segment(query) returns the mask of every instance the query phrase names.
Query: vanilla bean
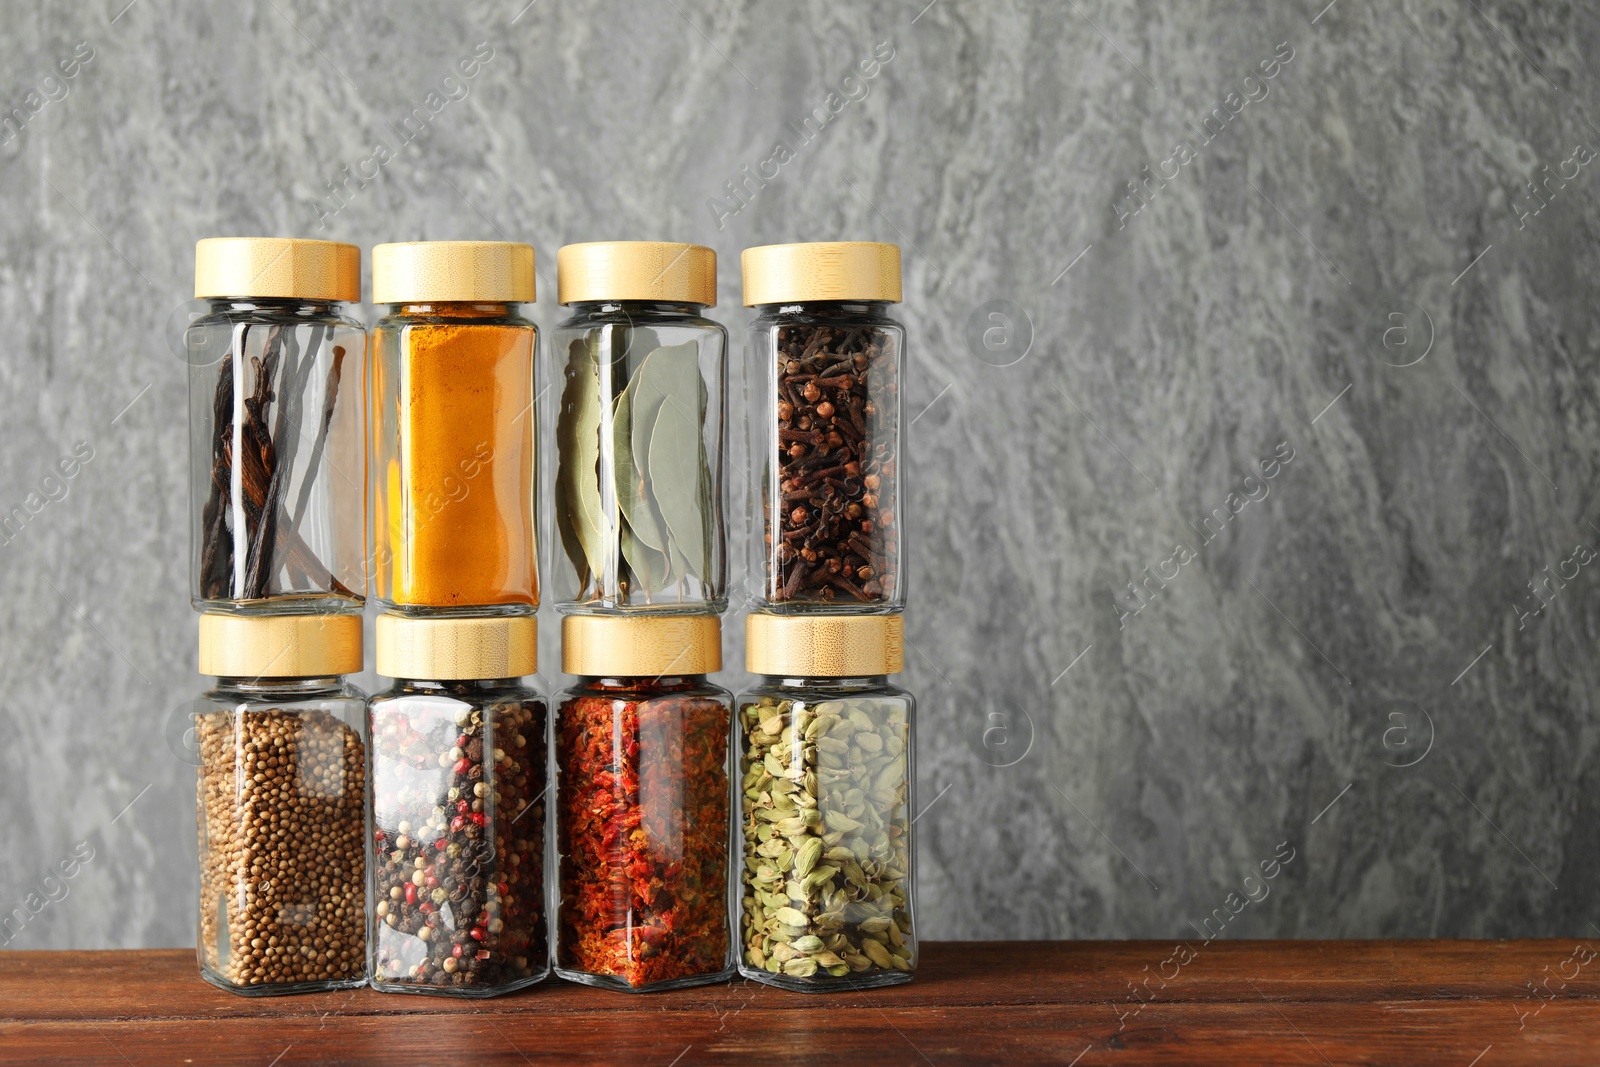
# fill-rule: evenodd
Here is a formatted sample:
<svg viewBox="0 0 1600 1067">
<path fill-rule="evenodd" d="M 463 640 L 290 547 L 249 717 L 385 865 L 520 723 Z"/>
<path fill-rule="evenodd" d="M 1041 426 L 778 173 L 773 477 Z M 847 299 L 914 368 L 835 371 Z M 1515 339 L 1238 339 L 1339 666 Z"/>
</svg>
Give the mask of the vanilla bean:
<svg viewBox="0 0 1600 1067">
<path fill-rule="evenodd" d="M 264 461 L 269 477 L 260 519 L 253 532 L 248 553 L 245 579 L 246 599 L 265 598 L 271 576 L 278 513 L 288 470 L 292 468 L 292 441 L 288 438 L 289 415 L 296 412 L 298 395 L 293 386 L 298 378 L 298 350 L 293 327 L 283 328 L 275 327 L 268 347 L 274 350 L 263 361 L 262 373 L 267 382 L 275 381 L 278 362 L 286 367 L 271 400 L 276 406 L 276 424 L 267 437 Z M 266 418 L 264 408 L 260 420 L 265 424 Z"/>
<path fill-rule="evenodd" d="M 199 576 L 201 597 L 210 600 L 226 595 L 228 576 L 231 570 L 231 546 L 223 546 L 228 520 L 225 443 L 229 432 L 233 403 L 235 354 L 243 350 L 246 327 L 241 327 L 237 350 L 231 348 L 222 359 L 214 395 L 210 446 L 212 458 L 211 488 L 202 512 L 203 537 Z"/>
</svg>

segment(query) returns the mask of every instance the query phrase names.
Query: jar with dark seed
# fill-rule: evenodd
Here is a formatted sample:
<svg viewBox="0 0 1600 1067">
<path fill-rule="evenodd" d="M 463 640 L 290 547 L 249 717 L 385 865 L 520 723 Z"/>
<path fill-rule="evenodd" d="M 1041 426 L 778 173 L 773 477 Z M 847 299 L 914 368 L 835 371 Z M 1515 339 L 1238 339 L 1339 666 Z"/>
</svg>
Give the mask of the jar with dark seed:
<svg viewBox="0 0 1600 1067">
<path fill-rule="evenodd" d="M 901 299 L 900 252 L 895 245 L 860 242 L 760 246 L 743 251 L 744 303 L 759 310 L 751 329 L 750 430 L 754 467 L 752 500 L 758 588 L 751 590 L 762 609 L 774 612 L 891 613 L 904 608 L 900 499 L 900 388 L 905 355 L 905 328 L 887 315 L 887 307 Z"/>
<path fill-rule="evenodd" d="M 201 617 L 200 670 L 219 681 L 197 704 L 195 727 L 199 747 L 198 806 L 200 884 L 197 953 L 202 977 L 225 990 L 246 995 L 265 995 L 347 988 L 365 984 L 365 860 L 363 842 L 367 799 L 364 694 L 341 677 L 361 667 L 361 619 L 354 615 L 253 617 L 208 614 Z"/>
<path fill-rule="evenodd" d="M 539 691 L 521 680 L 536 669 L 536 624 L 531 617 L 417 618 L 383 615 L 377 622 L 378 671 L 397 680 L 369 702 L 372 755 L 370 970 L 373 987 L 381 991 L 488 998 L 542 980 L 550 971 L 544 884 L 547 706 Z"/>
</svg>

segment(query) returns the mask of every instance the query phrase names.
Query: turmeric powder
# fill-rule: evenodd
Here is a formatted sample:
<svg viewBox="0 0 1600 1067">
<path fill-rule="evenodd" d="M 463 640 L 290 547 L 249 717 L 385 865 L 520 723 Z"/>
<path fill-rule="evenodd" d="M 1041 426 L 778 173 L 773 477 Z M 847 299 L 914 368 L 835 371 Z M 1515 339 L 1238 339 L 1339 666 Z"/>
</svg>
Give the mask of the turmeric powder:
<svg viewBox="0 0 1600 1067">
<path fill-rule="evenodd" d="M 401 305 L 373 331 L 371 512 L 376 596 L 386 605 L 403 609 L 535 608 L 539 602 L 534 493 L 537 442 L 533 363 L 537 329 L 505 304 Z"/>
</svg>

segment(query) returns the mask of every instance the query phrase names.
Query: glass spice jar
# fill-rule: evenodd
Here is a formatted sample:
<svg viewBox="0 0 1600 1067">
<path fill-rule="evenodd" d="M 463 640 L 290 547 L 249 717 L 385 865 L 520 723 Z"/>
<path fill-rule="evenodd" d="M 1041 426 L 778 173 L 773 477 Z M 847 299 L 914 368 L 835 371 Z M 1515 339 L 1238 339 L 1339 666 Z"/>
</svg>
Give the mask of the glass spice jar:
<svg viewBox="0 0 1600 1067">
<path fill-rule="evenodd" d="M 347 305 L 360 300 L 360 252 L 355 246 L 324 241 L 265 238 L 211 238 L 196 243 L 194 295 L 209 307 L 185 332 L 185 357 L 189 363 L 191 532 L 191 600 L 198 611 L 248 613 L 317 613 L 360 612 L 366 593 L 361 487 L 363 478 L 364 326 L 350 315 Z"/>
<path fill-rule="evenodd" d="M 749 333 L 757 366 L 749 381 L 752 460 L 762 490 L 754 496 L 758 589 L 753 591 L 762 611 L 893 613 L 904 607 L 899 475 L 900 449 L 900 383 L 904 362 L 904 327 L 886 315 L 887 305 L 901 301 L 900 251 L 895 244 L 834 242 L 763 246 L 742 252 L 744 303 L 759 309 Z"/>
<path fill-rule="evenodd" d="M 643 610 L 720 613 L 727 606 L 722 470 L 726 392 L 726 330 L 703 314 L 716 301 L 716 256 L 709 247 L 662 242 L 603 242 L 562 246 L 558 253 L 559 299 L 572 313 L 552 334 L 561 393 L 556 421 L 555 522 L 563 551 L 552 560 L 557 602 L 561 611 L 628 612 Z"/>
<path fill-rule="evenodd" d="M 219 680 L 197 703 L 195 727 L 199 750 L 198 811 L 200 885 L 197 954 L 202 977 L 225 990 L 246 995 L 268 995 L 356 987 L 366 983 L 364 842 L 366 811 L 365 695 L 342 677 L 362 668 L 361 618 L 353 615 L 269 617 L 205 614 L 200 619 L 200 671 Z"/>
<path fill-rule="evenodd" d="M 535 498 L 537 454 L 535 357 L 538 331 L 518 307 L 535 299 L 534 250 L 526 244 L 498 242 L 416 242 L 378 245 L 372 251 L 373 301 L 389 308 L 372 333 L 371 442 L 369 456 L 371 559 L 376 597 L 385 609 L 418 616 L 445 614 L 533 614 L 539 602 Z"/>
<path fill-rule="evenodd" d="M 913 697 L 887 681 L 902 668 L 901 616 L 785 616 L 754 614 L 747 617 L 747 665 L 762 681 L 739 698 L 737 712 L 742 851 L 739 873 L 740 971 L 744 976 L 787 989 L 812 992 L 863 988 L 909 981 L 918 961 L 913 919 Z"/>
<path fill-rule="evenodd" d="M 544 878 L 547 709 L 540 692 L 519 682 L 536 671 L 536 623 L 532 616 L 416 619 L 386 614 L 377 619 L 377 671 L 396 683 L 370 700 L 372 815 L 370 972 L 374 989 L 486 998 L 539 982 L 549 971 Z"/>
<path fill-rule="evenodd" d="M 704 674 L 720 668 L 720 621 L 714 616 L 570 616 L 563 620 L 563 670 L 582 677 L 556 697 L 555 738 L 558 909 L 556 971 L 569 980 L 627 991 L 656 991 L 725 980 L 734 970 L 728 886 L 730 843 L 729 743 L 732 695 L 707 681 Z"/>
</svg>

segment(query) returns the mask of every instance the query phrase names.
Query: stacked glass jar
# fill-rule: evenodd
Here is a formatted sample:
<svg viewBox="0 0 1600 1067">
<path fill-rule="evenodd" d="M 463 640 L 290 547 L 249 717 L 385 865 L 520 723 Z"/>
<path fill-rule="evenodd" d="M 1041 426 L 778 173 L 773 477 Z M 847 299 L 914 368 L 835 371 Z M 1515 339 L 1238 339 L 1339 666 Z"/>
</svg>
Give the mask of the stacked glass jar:
<svg viewBox="0 0 1600 1067">
<path fill-rule="evenodd" d="M 546 706 L 538 688 L 523 681 L 537 670 L 536 381 L 537 329 L 519 309 L 536 298 L 533 248 L 506 242 L 416 242 L 374 247 L 373 298 L 389 310 L 373 330 L 368 471 L 371 559 L 379 604 L 377 670 L 396 682 L 368 703 L 372 749 L 370 972 L 378 990 L 485 998 L 520 988 L 546 977 L 549 967 L 544 885 Z"/>
<path fill-rule="evenodd" d="M 389 310 L 373 329 L 371 428 L 368 481 L 375 595 L 383 610 L 410 616 L 534 615 L 539 603 L 535 501 L 537 454 L 535 367 L 537 328 L 521 314 L 520 305 L 535 300 L 534 249 L 521 243 L 437 241 L 378 245 L 373 250 L 373 300 Z"/>
<path fill-rule="evenodd" d="M 200 889 L 197 956 L 203 977 L 226 990 L 256 995 L 358 986 L 365 981 L 364 858 L 367 759 L 363 694 L 342 677 L 362 669 L 361 612 L 365 596 L 361 504 L 365 332 L 346 307 L 360 297 L 360 256 L 356 247 L 318 240 L 205 239 L 196 246 L 196 296 L 208 306 L 187 330 L 191 442 L 191 599 L 200 617 L 199 668 L 219 681 L 196 704 Z"/>
<path fill-rule="evenodd" d="M 750 422 L 753 464 L 761 487 L 756 499 L 758 610 L 747 618 L 747 667 L 761 682 L 737 700 L 741 849 L 739 869 L 740 972 L 759 981 L 804 992 L 858 988 L 909 981 L 917 962 L 912 893 L 913 698 L 887 681 L 902 668 L 903 573 L 900 510 L 900 382 L 904 365 L 904 328 L 886 313 L 901 297 L 900 253 L 892 244 L 841 242 L 757 247 L 743 252 L 744 303 L 759 310 L 750 332 L 754 360 Z"/>
<path fill-rule="evenodd" d="M 547 708 L 539 691 L 521 681 L 536 672 L 536 622 L 531 616 L 413 618 L 385 613 L 377 622 L 377 671 L 396 683 L 370 700 L 373 787 L 371 973 L 374 988 L 384 991 L 491 996 L 537 982 L 549 972 L 544 877 Z"/>
<path fill-rule="evenodd" d="M 721 667 L 720 614 L 727 607 L 722 471 L 726 378 L 726 331 L 703 313 L 716 302 L 715 253 L 701 246 L 652 242 L 607 242 L 564 246 L 558 254 L 560 300 L 572 313 L 553 334 L 561 389 L 556 425 L 555 519 L 560 545 L 551 568 L 562 613 L 563 669 L 580 680 L 556 697 L 555 734 L 557 883 L 556 971 L 572 980 L 631 992 L 722 981 L 734 971 L 728 885 L 730 694 L 705 679 Z"/>
</svg>

